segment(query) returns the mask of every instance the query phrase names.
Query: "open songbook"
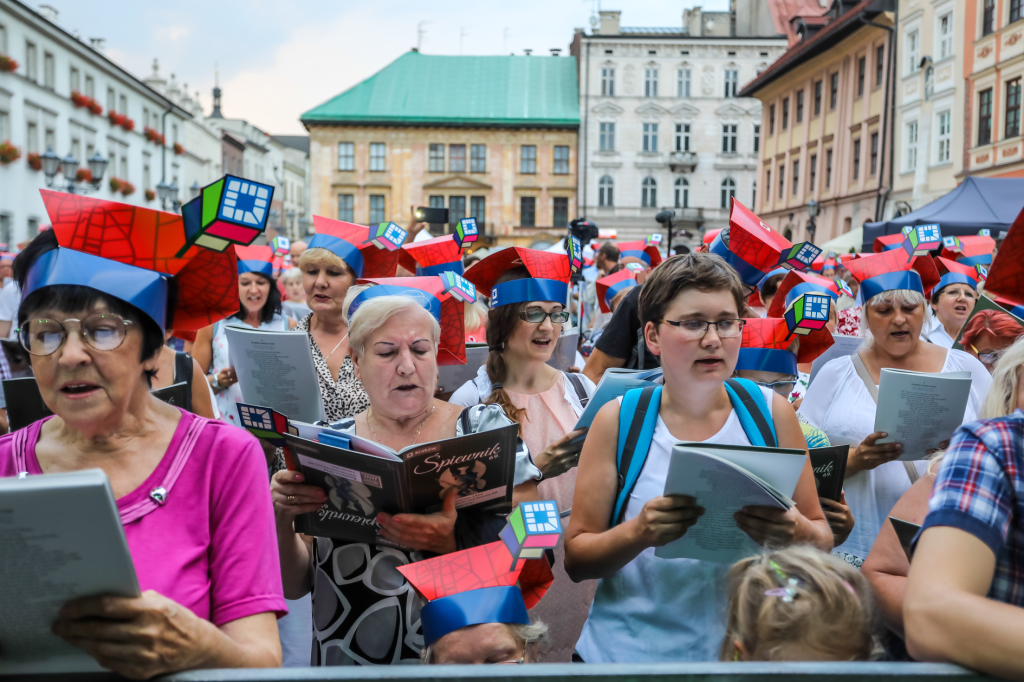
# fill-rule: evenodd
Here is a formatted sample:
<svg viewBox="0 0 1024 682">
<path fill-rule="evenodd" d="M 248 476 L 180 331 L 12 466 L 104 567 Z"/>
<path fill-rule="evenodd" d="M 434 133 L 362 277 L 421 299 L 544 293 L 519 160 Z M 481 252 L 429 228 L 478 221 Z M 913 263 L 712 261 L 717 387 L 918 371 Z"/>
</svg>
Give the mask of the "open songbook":
<svg viewBox="0 0 1024 682">
<path fill-rule="evenodd" d="M 954 432 L 963 422 L 970 395 L 972 376 L 969 371 L 927 373 L 887 368 L 882 368 L 880 378 L 874 432 L 886 432 L 888 436 L 876 442 L 881 443 L 900 442 L 904 447 L 900 459 L 905 461 L 925 459 L 945 441 L 949 440 Z"/>
</svg>

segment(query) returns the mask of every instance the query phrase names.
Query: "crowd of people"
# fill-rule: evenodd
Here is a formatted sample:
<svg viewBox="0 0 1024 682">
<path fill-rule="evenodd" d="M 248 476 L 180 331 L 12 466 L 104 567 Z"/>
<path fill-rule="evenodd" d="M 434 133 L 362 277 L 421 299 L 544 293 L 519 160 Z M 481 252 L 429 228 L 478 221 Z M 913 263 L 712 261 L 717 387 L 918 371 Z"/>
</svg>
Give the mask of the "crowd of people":
<svg viewBox="0 0 1024 682">
<path fill-rule="evenodd" d="M 137 679 L 194 668 L 471 663 L 917 660 L 955 662 L 1001 677 L 1024 679 L 1019 637 L 1024 627 L 1024 328 L 1011 299 L 982 297 L 997 245 L 946 244 L 936 257 L 882 244 L 873 254 L 826 254 L 816 262 L 780 264 L 780 250 L 749 248 L 764 224 L 734 200 L 731 223 L 697 248 L 666 255 L 658 239 L 557 246 L 545 251 L 517 247 L 471 252 L 451 234 L 434 237 L 414 223 L 401 249 L 380 248 L 361 226 L 317 217 L 315 235 L 282 253 L 267 245 L 238 246 L 213 254 L 195 246 L 174 266 L 102 252 L 110 202 L 83 203 L 76 212 L 51 210 L 54 225 L 21 249 L 0 297 L 0 321 L 28 354 L 40 394 L 53 415 L 0 438 L 0 477 L 102 469 L 109 477 L 143 595 L 137 598 L 94 595 L 67 602 L 52 630 L 109 669 Z M 295 518 L 321 510 L 329 492 L 308 482 L 279 449 L 242 429 L 236 404 L 244 401 L 225 332 L 231 327 L 306 334 L 323 405 L 329 428 L 394 449 L 516 425 L 518 434 L 510 503 L 555 500 L 566 531 L 555 549 L 471 590 L 426 594 L 423 577 L 498 542 L 509 510 L 456 509 L 454 493 L 432 514 L 371 512 L 379 544 L 296 533 Z M 798 449 L 848 445 L 841 499 L 821 497 L 807 456 L 789 507 L 742 506 L 730 520 L 762 550 L 734 564 L 657 557 L 656 551 L 700 525 L 706 511 L 697 497 L 664 494 L 674 446 L 679 442 Z M 909 452 L 874 427 L 882 371 L 965 372 L 972 386 L 962 424 L 937 451 Z M 604 375 L 612 368 L 647 370 L 648 385 L 603 404 L 588 430 L 575 428 Z M 465 342 L 486 342 L 487 358 L 473 379 L 458 387 L 438 387 L 439 358 L 464 354 Z M 487 303 L 458 302 L 461 320 L 442 319 L 437 301 L 452 294 L 426 282 L 448 271 L 464 278 Z M 574 318 L 583 331 L 573 367 L 552 367 L 552 353 Z M 828 303 L 820 324 L 797 331 L 791 310 L 810 295 Z M 184 381 L 189 387 L 186 409 L 160 402 L 149 391 Z M 814 367 L 836 335 L 859 337 L 858 350 Z M 910 549 L 898 538 L 891 516 L 922 527 Z M 133 240 L 156 240 L 154 224 L 137 209 Z M 18 305 L 3 316 L 9 286 Z"/>
</svg>

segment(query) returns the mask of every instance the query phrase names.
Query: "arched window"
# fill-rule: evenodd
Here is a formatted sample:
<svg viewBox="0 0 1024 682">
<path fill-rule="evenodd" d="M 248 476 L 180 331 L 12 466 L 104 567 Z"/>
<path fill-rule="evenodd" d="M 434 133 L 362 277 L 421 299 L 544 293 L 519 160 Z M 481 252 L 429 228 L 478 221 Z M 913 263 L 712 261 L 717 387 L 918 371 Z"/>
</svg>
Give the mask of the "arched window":
<svg viewBox="0 0 1024 682">
<path fill-rule="evenodd" d="M 599 200 L 599 206 L 606 207 L 604 206 L 610 207 L 614 205 L 613 196 L 613 190 L 614 184 L 612 178 L 607 175 L 600 177 L 598 188 Z"/>
<path fill-rule="evenodd" d="M 720 207 L 723 209 L 729 209 L 731 205 L 731 199 L 735 197 L 736 189 L 736 185 L 734 180 L 730 178 L 726 178 L 721 185 L 721 194 Z"/>
<path fill-rule="evenodd" d="M 656 182 L 654 178 L 647 176 L 642 183 L 642 207 L 652 208 L 657 206 L 656 187 Z"/>
<path fill-rule="evenodd" d="M 688 182 L 684 177 L 680 177 L 675 180 L 674 187 L 674 204 L 676 208 L 688 208 L 688 191 L 689 189 Z"/>
</svg>

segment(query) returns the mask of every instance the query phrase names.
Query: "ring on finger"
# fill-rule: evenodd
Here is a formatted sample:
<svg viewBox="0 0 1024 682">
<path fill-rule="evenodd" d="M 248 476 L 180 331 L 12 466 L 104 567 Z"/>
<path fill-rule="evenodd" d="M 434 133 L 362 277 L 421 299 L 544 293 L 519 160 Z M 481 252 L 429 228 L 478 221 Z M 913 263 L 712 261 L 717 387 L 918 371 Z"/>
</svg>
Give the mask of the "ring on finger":
<svg viewBox="0 0 1024 682">
<path fill-rule="evenodd" d="M 287 501 L 289 505 L 295 505 L 296 503 L 296 498 L 294 495 L 290 495 L 287 497 Z"/>
</svg>

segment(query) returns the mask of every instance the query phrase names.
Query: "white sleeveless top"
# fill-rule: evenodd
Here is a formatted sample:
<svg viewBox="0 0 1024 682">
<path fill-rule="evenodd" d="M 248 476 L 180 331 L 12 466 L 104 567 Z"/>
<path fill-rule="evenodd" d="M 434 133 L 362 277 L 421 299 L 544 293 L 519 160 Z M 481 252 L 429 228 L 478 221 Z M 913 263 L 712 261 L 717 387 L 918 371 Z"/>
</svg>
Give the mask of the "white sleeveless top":
<svg viewBox="0 0 1024 682">
<path fill-rule="evenodd" d="M 725 633 L 727 603 L 725 581 L 730 565 L 687 559 L 664 559 L 655 557 L 655 548 L 649 547 L 616 573 L 601 580 L 586 624 L 575 649 L 586 663 L 717 661 Z M 663 495 L 672 447 L 679 441 L 668 430 L 659 414 L 648 456 L 627 504 L 624 521 L 636 517 L 648 500 Z M 703 442 L 717 444 L 752 445 L 733 410 L 720 431 Z M 774 393 L 770 388 L 760 387 L 765 400 L 771 406 Z"/>
</svg>

